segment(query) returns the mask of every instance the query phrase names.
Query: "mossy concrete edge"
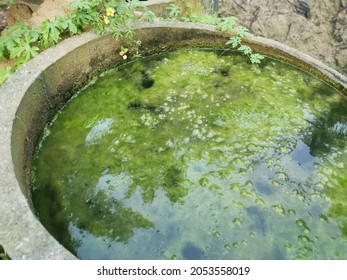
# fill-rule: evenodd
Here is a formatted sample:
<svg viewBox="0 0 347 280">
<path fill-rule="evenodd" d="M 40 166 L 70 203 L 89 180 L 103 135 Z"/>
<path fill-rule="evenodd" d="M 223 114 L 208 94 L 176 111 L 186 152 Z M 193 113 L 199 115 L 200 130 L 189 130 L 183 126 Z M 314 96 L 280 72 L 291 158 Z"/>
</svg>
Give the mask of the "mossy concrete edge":
<svg viewBox="0 0 347 280">
<path fill-rule="evenodd" d="M 88 82 L 91 77 L 113 66 L 124 62 L 118 51 L 123 42 L 116 42 L 110 35 L 98 36 L 92 33 L 86 33 L 66 40 L 56 46 L 44 52 L 26 64 L 9 79 L 0 89 L 0 151 L 1 155 L 0 164 L 0 243 L 12 259 L 77 259 L 73 255 L 57 242 L 40 223 L 34 213 L 30 197 L 29 182 L 30 163 L 32 158 L 34 149 L 45 124 L 64 103 L 70 98 L 72 93 Z M 222 48 L 230 34 L 218 32 L 214 27 L 199 24 L 172 22 L 159 22 L 154 24 L 139 25 L 136 29 L 136 36 L 143 42 L 141 51 L 146 55 L 151 53 L 167 51 L 180 48 L 193 47 Z M 328 83 L 343 91 L 347 78 L 341 74 L 316 60 L 293 49 L 272 40 L 251 36 L 246 41 L 255 51 L 281 59 L 294 64 L 304 70 L 317 75 Z"/>
</svg>

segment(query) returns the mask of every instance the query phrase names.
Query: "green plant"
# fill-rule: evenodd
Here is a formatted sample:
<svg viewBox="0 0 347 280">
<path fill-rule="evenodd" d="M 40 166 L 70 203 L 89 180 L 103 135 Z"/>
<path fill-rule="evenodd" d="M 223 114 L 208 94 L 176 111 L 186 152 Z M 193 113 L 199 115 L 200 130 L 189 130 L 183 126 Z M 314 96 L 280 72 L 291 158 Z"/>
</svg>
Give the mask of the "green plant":
<svg viewBox="0 0 347 280">
<path fill-rule="evenodd" d="M 235 23 L 237 22 L 237 18 L 232 16 L 231 17 L 223 18 L 221 18 L 219 22 L 217 24 L 217 28 L 222 31 L 232 31 L 234 28 Z M 246 35 L 245 32 L 244 34 Z"/>
<path fill-rule="evenodd" d="M 120 0 L 77 0 L 71 4 L 72 11 L 63 17 L 57 17 L 53 20 L 45 19 L 39 27 L 32 27 L 26 22 L 13 25 L 8 30 L 0 39 L 0 56 L 11 58 L 16 58 L 23 57 L 27 60 L 35 56 L 40 51 L 56 44 L 64 35 L 72 36 L 79 33 L 84 29 L 93 27 L 94 31 L 99 34 L 103 34 L 108 31 L 113 32 L 115 38 L 118 39 L 124 37 L 130 40 L 133 38 L 133 31 L 131 28 L 139 19 L 135 12 L 140 8 L 143 10 L 142 20 L 150 21 L 154 18 L 154 14 L 146 9 L 141 1 L 135 0 L 130 1 Z M 139 45 L 137 41 L 134 45 Z"/>
<path fill-rule="evenodd" d="M 233 34 L 226 43 L 226 45 L 230 45 L 234 49 L 239 51 L 248 57 L 252 64 L 256 64 L 260 63 L 264 56 L 258 53 L 254 53 L 252 49 L 247 45 L 243 43 L 243 39 L 249 35 L 249 30 L 242 26 L 235 26 L 237 18 L 233 16 L 224 18 L 219 18 L 217 14 L 215 13 L 211 15 L 200 15 L 193 13 L 183 16 L 182 19 L 187 22 L 191 22 L 207 24 L 216 26 L 217 29 L 224 32 L 230 32 Z M 171 3 L 168 7 L 169 15 L 172 19 L 176 19 L 177 16 L 181 14 L 181 12 L 177 6 Z"/>
<path fill-rule="evenodd" d="M 215 13 L 211 15 L 209 15 L 207 14 L 202 16 L 194 13 L 189 13 L 191 14 L 185 15 L 182 19 L 183 21 L 190 22 L 206 24 L 211 25 L 215 25 L 215 26 L 220 22 L 220 18 L 217 17 L 219 16 Z"/>
<path fill-rule="evenodd" d="M 79 33 L 88 28 L 92 28 L 97 34 L 103 34 L 106 32 L 112 32 L 115 39 L 126 38 L 128 45 L 134 47 L 135 58 L 140 56 L 138 49 L 142 42 L 133 39 L 134 33 L 132 28 L 139 20 L 152 21 L 154 18 L 154 13 L 145 8 L 144 4 L 140 1 L 136 0 L 127 1 L 123 0 L 76 0 L 71 5 L 71 11 L 64 17 L 58 16 L 53 20 L 45 19 L 40 26 L 31 26 L 26 22 L 22 22 L 12 25 L 0 38 L 0 58 L 15 60 L 12 67 L 7 67 L 0 71 L 0 84 L 4 81 L 10 73 L 16 70 L 20 65 L 34 57 L 41 51 L 57 44 L 63 37 L 72 36 Z M 127 58 L 126 53 L 123 48 L 119 53 L 123 58 Z M 141 18 L 135 12 L 139 10 L 143 11 Z"/>
<path fill-rule="evenodd" d="M 8 66 L 6 67 L 1 69 L 0 67 L 0 84 L 1 84 L 9 77 L 12 72 L 12 67 Z"/>
<path fill-rule="evenodd" d="M 27 22 L 23 22 L 12 25 L 0 38 L 0 58 L 2 58 L 14 60 L 13 66 L 1 70 L 0 75 L 0 84 L 4 81 L 10 73 L 16 70 L 20 65 L 34 57 L 41 51 L 58 43 L 62 38 L 81 33 L 83 29 L 91 28 L 98 34 L 112 33 L 115 39 L 125 38 L 127 47 L 122 46 L 118 54 L 126 60 L 131 49 L 134 57 L 140 57 L 139 49 L 141 42 L 134 39 L 134 32 L 133 27 L 141 20 L 152 22 L 155 16 L 154 13 L 148 10 L 140 0 L 75 0 L 71 5 L 71 11 L 65 16 L 58 16 L 53 20 L 45 19 L 40 26 L 30 26 Z M 255 53 L 247 46 L 242 43 L 242 39 L 248 35 L 248 29 L 239 26 L 234 27 L 237 17 L 220 18 L 216 15 L 202 15 L 190 14 L 183 16 L 178 6 L 171 4 L 168 5 L 169 19 L 174 20 L 182 20 L 214 25 L 221 31 L 231 31 L 234 35 L 228 40 L 227 44 L 240 51 L 248 57 L 252 63 L 259 63 L 264 56 Z M 140 10 L 142 14 L 137 13 Z"/>
<path fill-rule="evenodd" d="M 167 8 L 167 9 L 169 13 L 169 18 L 173 20 L 177 19 L 181 14 L 181 11 L 177 5 L 173 4 L 169 4 Z"/>
<path fill-rule="evenodd" d="M 249 34 L 249 32 L 247 28 L 240 26 L 238 26 L 232 30 L 234 30 L 234 35 L 230 37 L 228 41 L 227 40 L 226 45 L 231 45 L 233 49 L 236 49 L 241 52 L 248 57 L 252 64 L 259 64 L 264 57 L 262 54 L 254 53 L 252 49 L 247 45 L 244 45 L 242 42 L 243 38 L 247 37 Z"/>
<path fill-rule="evenodd" d="M 10 260 L 9 256 L 8 256 L 0 244 L 0 260 Z"/>
<path fill-rule="evenodd" d="M 28 60 L 38 54 L 38 48 L 34 44 L 38 39 L 40 35 L 40 30 L 36 27 L 30 27 L 27 22 L 21 22 L 10 27 L 5 34 L 0 37 L 0 57 L 17 58 L 23 57 Z"/>
<path fill-rule="evenodd" d="M 9 256 L 5 254 L 0 254 L 0 260 L 10 260 Z"/>
<path fill-rule="evenodd" d="M 15 3 L 17 1 L 15 0 L 0 0 L 0 5 L 11 5 Z"/>
</svg>

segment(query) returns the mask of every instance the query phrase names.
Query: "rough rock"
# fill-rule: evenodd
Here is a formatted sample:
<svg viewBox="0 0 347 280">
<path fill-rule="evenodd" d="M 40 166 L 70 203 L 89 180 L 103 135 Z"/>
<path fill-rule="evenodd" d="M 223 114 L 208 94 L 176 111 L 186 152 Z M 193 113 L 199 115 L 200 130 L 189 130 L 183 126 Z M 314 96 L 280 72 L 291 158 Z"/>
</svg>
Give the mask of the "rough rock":
<svg viewBox="0 0 347 280">
<path fill-rule="evenodd" d="M 8 25 L 11 25 L 17 22 L 29 20 L 31 18 L 32 14 L 33 13 L 31 8 L 28 5 L 24 4 L 14 4 L 16 5 L 11 5 L 7 13 L 7 16 L 6 21 Z"/>
<path fill-rule="evenodd" d="M 334 20 L 334 39 L 339 43 L 347 44 L 347 4 L 346 6 L 342 8 Z"/>
<path fill-rule="evenodd" d="M 6 5 L 0 5 L 0 32 L 5 29 L 7 25 L 6 18 L 8 10 L 9 7 Z"/>
<path fill-rule="evenodd" d="M 72 1 L 73 0 L 45 0 L 39 7 L 37 11 L 33 13 L 32 18 L 28 21 L 31 23 L 36 25 L 40 25 L 44 19 L 49 18 L 47 19 L 54 20 L 55 16 L 63 16 L 65 15 L 69 5 Z"/>
<path fill-rule="evenodd" d="M 335 57 L 337 65 L 343 68 L 347 68 L 347 47 L 346 49 L 342 49 L 337 51 Z"/>
<path fill-rule="evenodd" d="M 222 16 L 234 15 L 240 19 L 238 23 L 250 29 L 253 34 L 273 39 L 300 50 L 330 65 L 337 63 L 339 67 L 346 67 L 345 60 L 347 59 L 346 54 L 341 48 L 347 47 L 347 0 L 334 1 L 328 0 L 256 0 L 224 0 L 220 10 Z"/>
</svg>

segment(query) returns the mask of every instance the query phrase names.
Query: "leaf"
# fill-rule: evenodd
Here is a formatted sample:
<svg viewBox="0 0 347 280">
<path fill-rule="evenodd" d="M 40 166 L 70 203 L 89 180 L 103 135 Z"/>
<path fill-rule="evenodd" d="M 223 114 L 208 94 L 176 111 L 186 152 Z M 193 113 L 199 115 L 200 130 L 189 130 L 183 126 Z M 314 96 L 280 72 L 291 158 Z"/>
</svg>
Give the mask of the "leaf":
<svg viewBox="0 0 347 280">
<path fill-rule="evenodd" d="M 10 51 L 17 45 L 15 41 L 10 37 L 6 34 L 1 36 L 1 49 L 5 50 L 6 48 L 9 52 Z"/>
<path fill-rule="evenodd" d="M 202 16 L 192 13 L 186 17 L 185 18 L 186 21 L 196 22 L 199 23 L 212 25 L 217 26 L 221 21 L 220 17 L 219 19 L 217 13 L 215 13 L 212 15 L 204 15 Z"/>
<path fill-rule="evenodd" d="M 6 33 L 11 34 L 12 37 L 15 38 L 22 38 L 26 32 L 27 32 L 29 28 L 29 24 L 26 22 L 19 22 L 9 27 Z"/>
<path fill-rule="evenodd" d="M 21 57 L 24 51 L 24 46 L 22 46 L 24 45 L 13 48 L 10 54 L 10 59 L 18 58 Z"/>
<path fill-rule="evenodd" d="M 123 31 L 119 29 L 117 30 L 115 30 L 113 34 L 113 38 L 116 38 L 114 39 L 119 40 L 122 36 L 123 38 Z"/>
<path fill-rule="evenodd" d="M 230 37 L 228 41 L 227 40 L 226 45 L 232 45 L 233 48 L 235 48 L 241 44 L 241 38 L 237 37 Z"/>
<path fill-rule="evenodd" d="M 264 59 L 264 56 L 260 54 L 256 53 L 252 54 L 251 53 L 250 59 L 251 63 L 255 64 L 256 62 L 256 64 L 261 63 L 261 60 Z"/>
<path fill-rule="evenodd" d="M 128 48 L 121 46 L 121 51 L 119 52 L 120 56 L 122 56 L 126 54 L 129 50 Z"/>
<path fill-rule="evenodd" d="M 240 50 L 239 51 L 243 52 L 243 54 L 248 55 L 252 54 L 252 50 L 249 46 L 243 45 L 242 45 L 236 50 Z"/>
<path fill-rule="evenodd" d="M 184 20 L 182 21 L 189 22 L 199 22 L 199 20 L 200 16 L 194 13 L 190 13 L 188 14 L 182 18 Z"/>
<path fill-rule="evenodd" d="M 30 59 L 38 55 L 39 53 L 39 48 L 35 46 L 31 46 L 31 47 L 27 49 L 27 55 L 31 56 L 30 57 Z"/>
<path fill-rule="evenodd" d="M 75 10 L 80 9 L 89 10 L 91 7 L 92 3 L 88 1 L 80 0 L 76 0 L 71 3 L 70 2 L 71 7 Z"/>
<path fill-rule="evenodd" d="M 41 29 L 39 27 L 35 26 L 33 26 L 28 33 L 29 35 L 29 42 L 36 42 L 39 38 L 41 31 Z"/>
<path fill-rule="evenodd" d="M 9 66 L 3 69 L 0 68 L 0 85 L 5 82 L 5 81 L 9 76 L 13 70 L 11 66 L 10 68 Z"/>
<path fill-rule="evenodd" d="M 93 28 L 94 31 L 99 35 L 101 35 L 105 33 L 105 26 L 101 23 L 100 22 L 96 22 L 96 23 Z"/>
<path fill-rule="evenodd" d="M 235 23 L 236 23 L 237 19 L 237 18 L 232 16 L 230 17 L 225 18 L 218 24 L 217 28 L 222 31 L 230 31 L 232 30 Z"/>
<path fill-rule="evenodd" d="M 130 8 L 126 5 L 125 4 L 124 2 L 118 2 L 118 3 L 115 8 L 116 8 L 117 13 L 120 15 L 125 15 L 129 9 Z"/>
<path fill-rule="evenodd" d="M 23 58 L 25 62 L 26 61 L 27 61 L 34 57 L 38 55 L 39 48 L 35 46 L 31 46 L 29 43 L 27 43 L 13 49 L 11 52 L 10 57 L 11 59 L 16 58 Z"/>
<path fill-rule="evenodd" d="M 143 14 L 144 20 L 147 22 L 153 23 L 151 22 L 153 22 L 155 17 L 155 13 L 151 11 L 146 9 Z"/>
<path fill-rule="evenodd" d="M 67 18 L 59 16 L 56 16 L 53 22 L 53 23 L 57 29 L 58 28 L 61 31 L 65 31 L 68 27 L 68 25 Z"/>
<path fill-rule="evenodd" d="M 41 25 L 42 31 L 41 36 L 42 34 L 43 44 L 46 48 L 47 47 L 54 45 L 59 41 L 61 32 L 57 26 L 55 22 L 51 22 L 49 19 L 45 19 Z"/>
<path fill-rule="evenodd" d="M 6 31 L 4 35 L 1 35 L 6 37 L 5 40 L 6 45 L 8 45 L 11 49 L 11 45 L 15 45 L 13 46 L 19 45 L 21 44 L 24 39 L 25 41 L 25 34 L 27 33 L 28 29 L 28 24 L 26 23 L 20 22 L 22 23 L 17 23 L 9 27 Z"/>
<path fill-rule="evenodd" d="M 13 25 L 9 27 L 5 33 L 1 35 L 0 40 L 0 49 L 3 57 L 4 56 L 10 56 L 12 51 L 16 48 L 31 41 L 30 34 L 30 29 L 28 23 L 22 22 Z"/>
<path fill-rule="evenodd" d="M 145 6 L 141 1 L 137 0 L 132 0 L 128 1 L 129 6 L 131 9 L 135 9 L 141 7 L 145 7 Z"/>
<path fill-rule="evenodd" d="M 238 36 L 242 38 L 243 38 L 249 35 L 249 30 L 246 28 L 242 26 L 239 26 L 235 28 L 235 31 Z"/>
<path fill-rule="evenodd" d="M 127 39 L 132 39 L 134 36 L 134 30 L 128 29 L 126 29 L 124 34 Z"/>
<path fill-rule="evenodd" d="M 74 35 L 78 33 L 79 30 L 78 29 L 76 25 L 70 20 L 68 22 L 68 27 L 70 34 Z"/>
<path fill-rule="evenodd" d="M 91 16 L 91 15 L 84 11 L 77 11 L 76 9 L 75 13 L 74 13 L 70 15 L 70 19 L 73 21 L 71 22 L 77 26 L 77 27 L 84 28 L 90 25 L 94 22 L 99 20 L 100 16 L 96 17 Z"/>
<path fill-rule="evenodd" d="M 177 18 L 181 13 L 181 12 L 178 6 L 174 4 L 169 4 L 167 8 L 167 9 L 169 13 L 169 17 L 172 18 Z"/>
<path fill-rule="evenodd" d="M 142 41 L 140 40 L 136 40 L 134 41 L 136 46 L 139 47 L 142 45 Z"/>
<path fill-rule="evenodd" d="M 138 59 L 142 57 L 142 55 L 141 54 L 137 52 L 137 53 L 133 55 L 133 58 Z"/>
</svg>

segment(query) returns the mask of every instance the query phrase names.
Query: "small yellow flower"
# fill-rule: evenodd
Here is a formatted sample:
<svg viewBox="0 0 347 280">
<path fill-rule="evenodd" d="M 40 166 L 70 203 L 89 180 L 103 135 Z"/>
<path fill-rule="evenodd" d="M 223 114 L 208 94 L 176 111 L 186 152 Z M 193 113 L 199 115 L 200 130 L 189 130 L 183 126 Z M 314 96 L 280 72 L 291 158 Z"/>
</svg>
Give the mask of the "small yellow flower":
<svg viewBox="0 0 347 280">
<path fill-rule="evenodd" d="M 106 11 L 106 15 L 109 16 L 113 17 L 115 13 L 115 10 L 114 9 L 110 7 L 111 8 L 107 8 Z"/>
<path fill-rule="evenodd" d="M 127 59 L 126 53 L 130 50 L 129 49 L 122 46 L 121 47 L 121 52 L 120 50 L 119 55 L 123 57 L 123 59 Z"/>
<path fill-rule="evenodd" d="M 104 16 L 104 22 L 107 26 L 110 22 L 110 21 L 108 17 L 106 16 Z"/>
</svg>

